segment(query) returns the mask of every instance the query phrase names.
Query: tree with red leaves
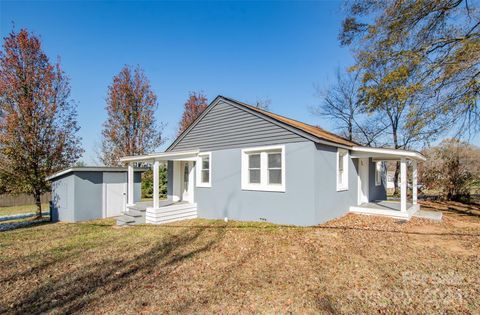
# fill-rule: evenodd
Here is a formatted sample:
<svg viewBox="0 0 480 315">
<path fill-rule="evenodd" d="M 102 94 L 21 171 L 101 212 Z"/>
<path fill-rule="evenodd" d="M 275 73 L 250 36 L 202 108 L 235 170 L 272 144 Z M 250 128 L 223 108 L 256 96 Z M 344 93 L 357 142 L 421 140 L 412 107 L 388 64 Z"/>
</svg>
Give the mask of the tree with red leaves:
<svg viewBox="0 0 480 315">
<path fill-rule="evenodd" d="M 189 97 L 184 106 L 184 111 L 182 115 L 181 121 L 179 122 L 179 126 L 178 135 L 179 135 L 188 128 L 193 121 L 206 109 L 208 105 L 208 101 L 205 95 L 201 92 L 190 92 Z"/>
<path fill-rule="evenodd" d="M 102 149 L 100 158 L 105 165 L 113 166 L 120 165 L 119 160 L 121 156 L 139 155 L 151 152 L 163 143 L 162 133 L 163 129 L 163 124 L 157 125 L 154 116 L 156 110 L 158 106 L 156 94 L 151 90 L 149 81 L 144 72 L 139 66 L 134 69 L 128 66 L 124 66 L 118 75 L 113 78 L 113 83 L 109 88 L 106 108 L 108 115 L 107 121 L 104 123 Z"/>
<path fill-rule="evenodd" d="M 40 39 L 23 28 L 19 33 L 12 32 L 4 39 L 3 50 L 0 55 L 0 176 L 8 193 L 24 193 L 31 194 L 34 198 L 37 209 L 37 217 L 41 217 L 42 212 L 40 199 L 42 194 L 51 189 L 44 178 L 54 172 L 73 164 L 81 155 L 83 151 L 80 146 L 80 138 L 76 135 L 79 129 L 77 122 L 76 106 L 70 98 L 70 90 L 69 81 L 62 70 L 58 61 L 54 64 L 50 63 L 48 58 L 42 50 Z"/>
</svg>

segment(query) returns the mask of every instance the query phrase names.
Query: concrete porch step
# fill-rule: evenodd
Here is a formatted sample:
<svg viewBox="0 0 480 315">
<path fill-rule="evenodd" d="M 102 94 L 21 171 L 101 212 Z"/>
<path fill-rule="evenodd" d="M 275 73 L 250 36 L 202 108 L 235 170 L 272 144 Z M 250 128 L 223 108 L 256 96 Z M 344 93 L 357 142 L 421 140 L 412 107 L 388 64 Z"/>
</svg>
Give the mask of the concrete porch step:
<svg viewBox="0 0 480 315">
<path fill-rule="evenodd" d="M 131 210 L 137 211 L 144 212 L 146 211 L 146 207 L 138 206 L 129 206 L 127 207 L 130 211 Z"/>
<path fill-rule="evenodd" d="M 141 211 L 129 209 L 130 210 L 128 210 L 123 214 L 125 215 L 133 217 L 140 217 L 145 215 L 145 211 Z"/>
<path fill-rule="evenodd" d="M 116 218 L 117 224 L 118 225 L 128 225 L 135 222 L 135 218 L 127 215 L 123 215 Z"/>
</svg>

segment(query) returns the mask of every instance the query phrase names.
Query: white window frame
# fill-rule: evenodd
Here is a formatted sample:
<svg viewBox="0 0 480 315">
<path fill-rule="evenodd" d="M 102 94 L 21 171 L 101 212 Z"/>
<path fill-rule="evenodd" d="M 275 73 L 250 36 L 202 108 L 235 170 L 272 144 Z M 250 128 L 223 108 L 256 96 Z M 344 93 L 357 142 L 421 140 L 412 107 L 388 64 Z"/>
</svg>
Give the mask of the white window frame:
<svg viewBox="0 0 480 315">
<path fill-rule="evenodd" d="M 285 159 L 285 145 L 275 145 L 271 146 L 247 148 L 241 150 L 241 186 L 242 190 L 264 191 L 281 192 L 285 192 L 286 183 L 285 182 L 285 172 L 286 168 Z M 281 184 L 268 184 L 268 153 L 278 151 L 281 155 Z M 256 154 L 254 153 L 260 154 L 260 184 L 253 184 L 249 183 L 249 154 Z"/>
<path fill-rule="evenodd" d="M 377 161 L 375 164 L 375 184 L 376 186 L 380 186 L 382 183 L 382 166 L 383 166 L 381 161 Z"/>
<path fill-rule="evenodd" d="M 349 151 L 345 149 L 339 148 L 337 148 L 336 163 L 336 171 L 335 176 L 336 174 L 337 191 L 343 191 L 348 190 L 349 174 Z M 343 158 L 343 168 L 342 181 L 340 182 L 339 168 L 340 164 L 339 162 L 341 153 L 344 153 Z"/>
<path fill-rule="evenodd" d="M 198 154 L 196 164 L 196 187 L 211 187 L 212 180 L 212 156 L 211 152 L 203 152 Z M 207 182 L 202 182 L 203 158 L 204 157 L 208 157 L 209 159 L 209 181 Z"/>
</svg>

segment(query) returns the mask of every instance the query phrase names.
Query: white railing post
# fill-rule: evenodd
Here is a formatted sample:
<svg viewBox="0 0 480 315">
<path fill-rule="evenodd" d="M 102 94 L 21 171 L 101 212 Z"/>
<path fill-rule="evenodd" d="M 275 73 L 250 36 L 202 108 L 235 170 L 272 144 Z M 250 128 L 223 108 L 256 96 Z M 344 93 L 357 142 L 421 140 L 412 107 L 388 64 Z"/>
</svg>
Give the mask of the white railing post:
<svg viewBox="0 0 480 315">
<path fill-rule="evenodd" d="M 401 158 L 400 167 L 400 173 L 401 177 L 400 181 L 400 195 L 401 211 L 406 213 L 407 209 L 407 163 L 405 158 Z"/>
<path fill-rule="evenodd" d="M 417 161 L 413 160 L 415 161 L 412 161 L 412 169 L 413 167 L 412 175 L 412 201 L 413 205 L 416 205 L 417 203 L 418 194 L 417 189 L 418 180 L 417 179 L 418 174 L 417 171 Z"/>
<path fill-rule="evenodd" d="M 127 196 L 128 196 L 127 200 L 127 204 L 129 205 L 133 205 L 134 203 L 134 168 L 132 163 L 129 163 L 128 166 L 128 172 L 127 179 L 128 184 L 127 189 L 128 193 Z"/>
<path fill-rule="evenodd" d="M 154 209 L 158 209 L 159 207 L 159 168 L 160 162 L 157 160 L 155 160 L 153 164 L 153 207 Z"/>
</svg>

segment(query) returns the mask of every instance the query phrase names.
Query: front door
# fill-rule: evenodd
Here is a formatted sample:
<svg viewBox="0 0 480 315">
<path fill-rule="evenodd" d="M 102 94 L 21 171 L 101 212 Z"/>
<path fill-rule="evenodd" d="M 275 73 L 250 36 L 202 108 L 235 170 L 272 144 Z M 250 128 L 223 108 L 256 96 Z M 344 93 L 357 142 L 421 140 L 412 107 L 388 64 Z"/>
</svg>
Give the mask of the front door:
<svg viewBox="0 0 480 315">
<path fill-rule="evenodd" d="M 193 188 L 194 190 L 193 183 L 193 162 L 183 162 L 182 165 L 182 174 L 181 178 L 182 182 L 182 196 L 181 200 L 186 202 L 193 203 Z"/>
<path fill-rule="evenodd" d="M 369 195 L 369 159 L 367 158 L 361 158 L 358 162 L 359 171 L 358 176 L 358 204 L 367 203 L 369 202 L 368 193 Z"/>
</svg>

